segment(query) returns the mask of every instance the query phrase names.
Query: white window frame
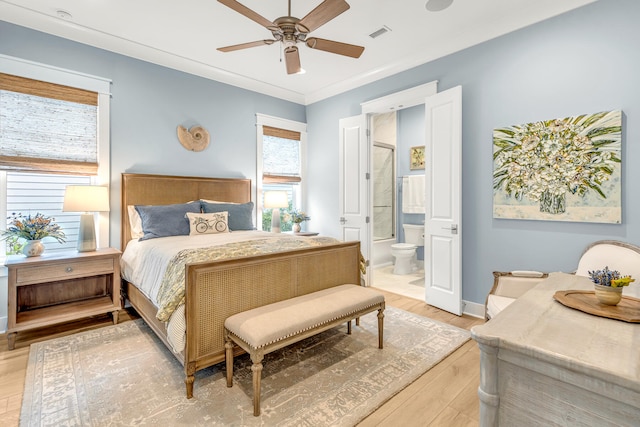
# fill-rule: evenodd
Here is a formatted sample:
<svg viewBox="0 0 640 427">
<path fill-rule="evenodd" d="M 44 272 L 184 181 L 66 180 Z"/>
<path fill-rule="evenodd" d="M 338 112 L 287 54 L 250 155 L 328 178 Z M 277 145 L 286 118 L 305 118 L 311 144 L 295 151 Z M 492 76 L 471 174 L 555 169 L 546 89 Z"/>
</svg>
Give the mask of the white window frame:
<svg viewBox="0 0 640 427">
<path fill-rule="evenodd" d="M 300 188 L 301 197 L 299 209 L 305 210 L 306 200 L 306 180 L 307 148 L 306 150 L 307 138 L 307 124 L 295 121 L 257 113 L 256 116 L 256 142 L 257 152 L 256 159 L 257 163 L 256 182 L 256 201 L 257 221 L 256 225 L 259 230 L 262 226 L 262 218 L 263 204 L 261 195 L 263 191 L 263 126 L 267 126 L 291 131 L 300 132 L 301 177 Z"/>
<path fill-rule="evenodd" d="M 99 163 L 97 175 L 92 177 L 92 184 L 109 186 L 110 180 L 110 91 L 111 80 L 74 71 L 0 54 L 0 72 L 37 80 L 68 86 L 91 91 L 98 93 L 97 130 L 98 155 Z M 96 213 L 98 228 L 97 243 L 98 247 L 109 247 L 109 212 Z M 7 218 L 6 189 L 6 172 L 0 170 L 0 214 L 3 218 Z M 0 257 L 0 261 L 4 259 L 4 253 Z"/>
</svg>

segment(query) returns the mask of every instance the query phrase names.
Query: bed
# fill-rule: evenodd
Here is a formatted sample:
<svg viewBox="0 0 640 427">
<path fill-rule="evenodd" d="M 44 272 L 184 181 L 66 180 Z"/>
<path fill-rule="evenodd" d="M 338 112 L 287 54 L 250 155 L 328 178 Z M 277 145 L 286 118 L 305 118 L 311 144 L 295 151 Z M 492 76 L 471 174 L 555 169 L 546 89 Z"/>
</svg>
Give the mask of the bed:
<svg viewBox="0 0 640 427">
<path fill-rule="evenodd" d="M 339 242 L 335 241 L 316 246 L 258 255 L 230 258 L 214 261 L 187 262 L 184 266 L 184 348 L 176 349 L 167 332 L 167 322 L 158 319 L 160 309 L 145 292 L 142 283 L 134 283 L 123 277 L 123 295 L 180 362 L 184 367 L 187 398 L 193 397 L 195 372 L 225 360 L 224 335 L 224 320 L 231 315 L 260 306 L 347 283 L 361 284 L 359 242 Z M 251 181 L 246 179 L 188 177 L 124 173 L 121 182 L 121 246 L 126 258 L 128 242 L 137 240 L 132 238 L 132 226 L 129 216 L 131 205 L 161 206 L 203 200 L 241 204 L 251 202 Z M 160 243 L 164 238 L 154 239 Z"/>
</svg>

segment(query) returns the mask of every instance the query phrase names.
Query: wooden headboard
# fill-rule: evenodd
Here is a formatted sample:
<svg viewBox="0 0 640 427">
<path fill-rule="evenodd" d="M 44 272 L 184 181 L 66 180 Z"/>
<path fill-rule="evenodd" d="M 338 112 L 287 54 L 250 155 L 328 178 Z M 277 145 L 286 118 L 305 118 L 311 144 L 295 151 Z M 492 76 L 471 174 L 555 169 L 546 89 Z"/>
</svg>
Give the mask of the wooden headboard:
<svg viewBox="0 0 640 427">
<path fill-rule="evenodd" d="M 131 233 L 127 207 L 131 205 L 163 205 L 181 203 L 203 199 L 227 202 L 244 203 L 251 201 L 251 181 L 246 179 L 188 177 L 176 176 L 123 173 L 121 184 L 121 250 L 125 248 L 130 239 Z"/>
</svg>

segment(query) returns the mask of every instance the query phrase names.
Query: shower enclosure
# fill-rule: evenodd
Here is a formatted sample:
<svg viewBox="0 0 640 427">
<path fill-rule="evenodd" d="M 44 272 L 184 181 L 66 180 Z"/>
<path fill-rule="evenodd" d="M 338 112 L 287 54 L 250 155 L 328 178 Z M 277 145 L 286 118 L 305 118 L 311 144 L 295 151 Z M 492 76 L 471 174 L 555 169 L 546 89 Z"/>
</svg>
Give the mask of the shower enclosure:
<svg viewBox="0 0 640 427">
<path fill-rule="evenodd" d="M 373 146 L 373 238 L 374 242 L 380 240 L 395 239 L 396 229 L 395 196 L 394 192 L 395 186 L 395 147 L 391 145 L 377 142 Z"/>
</svg>

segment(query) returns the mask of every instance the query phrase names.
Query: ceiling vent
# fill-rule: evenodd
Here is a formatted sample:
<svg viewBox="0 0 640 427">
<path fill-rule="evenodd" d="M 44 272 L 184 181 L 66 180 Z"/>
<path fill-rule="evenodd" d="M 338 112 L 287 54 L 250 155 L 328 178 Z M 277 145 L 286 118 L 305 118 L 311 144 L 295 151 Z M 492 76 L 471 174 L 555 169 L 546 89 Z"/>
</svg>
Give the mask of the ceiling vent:
<svg viewBox="0 0 640 427">
<path fill-rule="evenodd" d="M 391 29 L 385 25 L 382 26 L 382 27 L 370 34 L 368 36 L 374 39 L 378 37 L 391 31 Z"/>
</svg>

